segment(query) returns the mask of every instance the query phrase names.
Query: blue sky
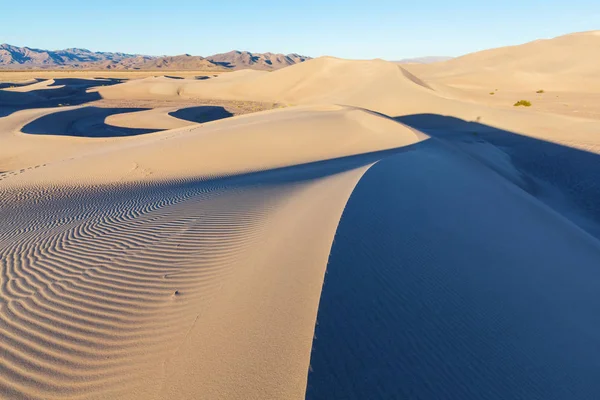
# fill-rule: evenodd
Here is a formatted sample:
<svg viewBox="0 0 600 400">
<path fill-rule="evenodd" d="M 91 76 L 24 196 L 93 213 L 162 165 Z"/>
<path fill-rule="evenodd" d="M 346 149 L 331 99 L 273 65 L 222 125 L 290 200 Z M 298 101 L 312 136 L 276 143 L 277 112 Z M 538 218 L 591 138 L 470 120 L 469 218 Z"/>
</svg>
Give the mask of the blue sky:
<svg viewBox="0 0 600 400">
<path fill-rule="evenodd" d="M 155 55 L 188 53 L 196 55 L 208 55 L 234 49 L 258 52 L 295 52 L 312 56 L 328 55 L 357 59 L 382 58 L 391 60 L 417 56 L 436 55 L 456 56 L 483 49 L 521 43 L 541 38 L 548 38 L 572 32 L 600 29 L 600 0 L 523 0 L 385 1 L 324 0 L 276 1 L 229 1 L 103 0 L 0 0 L 0 43 L 49 49 L 82 47 L 97 51 L 117 51 Z"/>
</svg>

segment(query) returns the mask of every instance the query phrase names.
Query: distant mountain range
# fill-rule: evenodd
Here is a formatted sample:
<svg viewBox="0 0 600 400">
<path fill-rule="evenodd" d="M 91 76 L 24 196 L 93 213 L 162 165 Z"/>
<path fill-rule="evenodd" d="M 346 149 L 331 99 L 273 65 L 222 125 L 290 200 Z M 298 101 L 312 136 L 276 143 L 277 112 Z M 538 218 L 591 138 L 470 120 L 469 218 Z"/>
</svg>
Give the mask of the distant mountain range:
<svg viewBox="0 0 600 400">
<path fill-rule="evenodd" d="M 79 65 L 87 63 L 112 61 L 117 62 L 127 58 L 136 57 L 133 55 L 121 53 L 94 52 L 84 49 L 73 48 L 64 50 L 52 51 L 13 46 L 8 44 L 0 44 L 0 65 L 5 66 L 9 65 L 14 66 L 54 66 Z"/>
<path fill-rule="evenodd" d="M 95 52 L 85 49 L 73 48 L 54 51 L 14 46 L 7 44 L 0 44 L 0 69 L 87 69 L 162 70 L 229 70 L 244 69 L 275 70 L 302 62 L 311 58 L 295 54 L 253 53 L 246 51 L 233 51 L 226 53 L 217 54 L 208 57 L 194 56 L 187 54 L 175 56 L 164 56 L 160 57 L 132 54 L 105 52 Z"/>
<path fill-rule="evenodd" d="M 274 69 L 278 69 L 303 62 L 312 58 L 293 53 L 285 55 L 272 53 L 252 53 L 245 51 L 229 51 L 231 52 L 213 55 L 206 58 L 208 60 L 218 65 L 228 68 L 249 68 L 265 70 Z"/>
</svg>

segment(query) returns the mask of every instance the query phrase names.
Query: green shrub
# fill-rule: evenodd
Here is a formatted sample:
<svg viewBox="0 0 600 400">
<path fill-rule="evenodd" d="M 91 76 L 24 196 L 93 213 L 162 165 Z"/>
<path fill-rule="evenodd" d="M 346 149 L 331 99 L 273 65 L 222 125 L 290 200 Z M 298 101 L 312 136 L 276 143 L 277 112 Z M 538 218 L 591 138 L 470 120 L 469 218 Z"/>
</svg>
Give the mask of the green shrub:
<svg viewBox="0 0 600 400">
<path fill-rule="evenodd" d="M 495 94 L 495 92 L 491 92 L 488 94 L 493 95 Z"/>
<path fill-rule="evenodd" d="M 520 100 L 513 105 L 515 106 L 519 106 L 530 107 L 532 105 L 530 101 L 524 100 Z"/>
<path fill-rule="evenodd" d="M 535 92 L 539 94 L 544 93 L 544 90 L 539 90 Z"/>
</svg>

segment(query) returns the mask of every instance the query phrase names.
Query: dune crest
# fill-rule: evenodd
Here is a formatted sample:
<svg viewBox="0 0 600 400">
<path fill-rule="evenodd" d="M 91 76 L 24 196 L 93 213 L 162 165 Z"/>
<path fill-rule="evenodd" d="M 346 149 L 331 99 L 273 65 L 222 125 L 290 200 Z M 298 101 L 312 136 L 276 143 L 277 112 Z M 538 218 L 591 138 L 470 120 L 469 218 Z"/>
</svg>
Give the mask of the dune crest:
<svg viewBox="0 0 600 400">
<path fill-rule="evenodd" d="M 5 180 L 5 185 L 26 186 L 44 184 L 98 184 L 114 182 L 132 182 L 142 180 L 162 181 L 198 178 L 220 177 L 273 169 L 402 147 L 424 140 L 427 136 L 388 118 L 360 109 L 337 106 L 332 109 L 315 106 L 307 106 L 270 111 L 211 122 L 206 124 L 144 135 L 137 138 L 126 138 L 122 141 L 111 140 L 91 151 L 84 157 L 59 161 Z"/>
</svg>

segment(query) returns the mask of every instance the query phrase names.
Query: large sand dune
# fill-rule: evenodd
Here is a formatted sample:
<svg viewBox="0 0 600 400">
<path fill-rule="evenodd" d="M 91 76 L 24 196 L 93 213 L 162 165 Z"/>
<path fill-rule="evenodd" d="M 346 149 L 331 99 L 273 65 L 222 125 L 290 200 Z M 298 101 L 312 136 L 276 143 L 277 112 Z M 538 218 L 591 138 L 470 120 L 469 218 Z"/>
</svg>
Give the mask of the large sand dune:
<svg viewBox="0 0 600 400">
<path fill-rule="evenodd" d="M 426 65 L 415 65 L 407 67 L 422 75 L 455 85 L 472 85 L 476 82 L 481 84 L 510 86 L 514 88 L 542 89 L 559 91 L 568 90 L 581 91 L 600 90 L 597 61 L 600 57 L 600 30 L 566 35 L 551 39 L 539 40 L 520 45 L 487 50 L 470 54 L 443 62 Z"/>
<path fill-rule="evenodd" d="M 134 398 L 299 398 L 303 396 L 320 288 L 335 228 L 350 191 L 367 167 L 385 154 L 380 151 L 407 146 L 427 137 L 375 113 L 352 108 L 329 106 L 279 110 L 135 137 L 97 140 L 83 137 L 68 141 L 72 155 L 3 176 L 2 187 L 2 346 L 7 364 L 0 375 L 0 388 L 11 397 L 42 398 L 87 397 Z M 73 110 L 47 114 L 27 125 L 72 129 L 73 123 L 60 114 L 87 111 L 77 106 Z M 13 132 L 14 142 L 57 137 L 37 135 L 31 132 Z M 32 111 L 25 110 L 6 118 L 12 121 Z M 49 116 L 63 119 L 56 122 L 42 119 Z M 34 143 L 24 145 L 32 152 Z"/>
<path fill-rule="evenodd" d="M 431 139 L 414 151 L 389 156 L 369 169 L 354 190 L 341 219 L 331 253 L 320 304 L 308 384 L 307 399 L 520 399 L 595 399 L 600 392 L 597 374 L 599 320 L 594 316 L 600 303 L 596 294 L 600 278 L 598 241 L 515 185 L 459 151 L 454 151 Z"/>
<path fill-rule="evenodd" d="M 600 225 L 600 139 L 597 120 L 543 109 L 518 109 L 499 98 L 489 103 L 463 84 L 463 77 L 480 78 L 456 60 L 448 61 L 448 70 L 463 68 L 464 74 L 444 75 L 379 60 L 353 61 L 324 57 L 273 72 L 242 70 L 200 80 L 151 77 L 123 82 L 98 79 L 32 80 L 0 91 L 0 398 L 47 399 L 78 398 L 177 399 L 492 398 L 597 399 L 600 393 L 595 377 L 600 325 L 596 323 Z M 540 46 L 538 63 L 519 57 L 521 67 L 561 79 L 571 70 L 562 65 L 545 66 L 556 47 Z M 565 40 L 587 46 L 593 39 L 576 35 Z M 590 65 L 573 66 L 580 74 Z"/>
<path fill-rule="evenodd" d="M 397 101 L 406 102 L 408 95 L 426 97 L 430 90 L 425 83 L 396 64 L 380 60 L 366 61 L 350 61 L 329 57 L 323 57 L 270 73 L 256 71 L 244 70 L 202 81 L 182 80 L 172 80 L 163 77 L 132 81 L 118 86 L 98 88 L 99 93 L 105 98 L 113 99 L 134 97 L 144 99 L 177 97 L 192 98 L 214 98 L 275 101 L 295 104 L 318 103 L 339 103 L 363 107 L 378 111 L 389 110 L 391 104 L 398 107 Z"/>
</svg>

